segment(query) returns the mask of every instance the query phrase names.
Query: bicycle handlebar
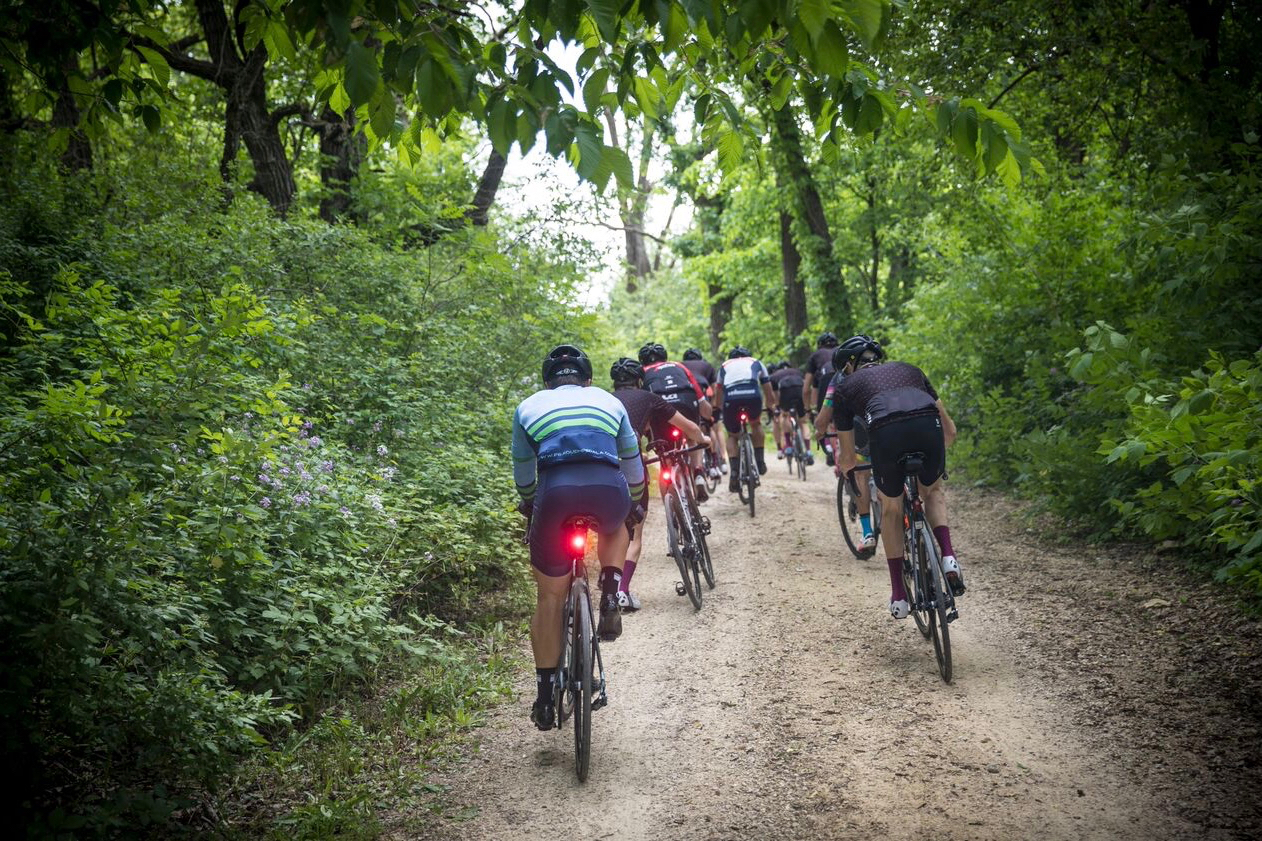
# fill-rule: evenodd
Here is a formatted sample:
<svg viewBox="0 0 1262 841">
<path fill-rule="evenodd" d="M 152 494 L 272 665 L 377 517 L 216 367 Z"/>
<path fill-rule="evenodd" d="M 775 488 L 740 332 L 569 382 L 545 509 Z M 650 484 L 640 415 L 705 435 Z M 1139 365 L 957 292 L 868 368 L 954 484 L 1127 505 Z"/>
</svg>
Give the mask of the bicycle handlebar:
<svg viewBox="0 0 1262 841">
<path fill-rule="evenodd" d="M 673 448 L 660 453 L 658 456 L 650 459 L 645 459 L 645 464 L 648 465 L 658 463 L 664 458 L 674 457 L 695 451 L 707 449 L 709 445 L 701 444 L 697 444 L 686 448 Z M 652 441 L 650 447 L 656 450 L 658 444 L 669 444 L 670 442 L 663 440 Z"/>
</svg>

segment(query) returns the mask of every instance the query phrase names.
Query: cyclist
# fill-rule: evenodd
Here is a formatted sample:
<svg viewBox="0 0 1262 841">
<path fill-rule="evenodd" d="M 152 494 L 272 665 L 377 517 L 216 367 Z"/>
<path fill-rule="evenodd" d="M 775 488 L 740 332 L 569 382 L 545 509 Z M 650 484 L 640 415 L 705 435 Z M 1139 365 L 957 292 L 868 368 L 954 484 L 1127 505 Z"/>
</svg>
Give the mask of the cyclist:
<svg viewBox="0 0 1262 841">
<path fill-rule="evenodd" d="M 699 426 L 686 418 L 659 395 L 643 389 L 643 369 L 635 360 L 624 357 L 616 361 L 609 371 L 614 388 L 613 395 L 624 405 L 637 438 L 654 434 L 650 430 L 669 426 L 678 427 L 690 441 L 710 445 L 710 439 L 703 434 Z M 640 601 L 630 591 L 629 586 L 641 553 L 644 523 L 636 524 L 627 551 L 617 598 L 622 611 L 635 611 L 641 609 Z"/>
<path fill-rule="evenodd" d="M 811 406 L 816 414 L 820 411 L 828 382 L 831 378 L 834 370 L 832 361 L 833 351 L 838 345 L 838 339 L 832 332 L 826 331 L 818 337 L 816 351 L 809 357 L 804 374 L 804 395 L 808 406 Z M 823 446 L 827 464 L 833 467 L 835 459 L 832 446 L 825 442 Z"/>
<path fill-rule="evenodd" d="M 767 408 L 776 408 L 776 400 L 770 385 L 770 377 L 763 363 L 753 357 L 747 348 L 736 346 L 729 352 L 727 360 L 722 363 L 715 388 L 715 400 L 721 404 L 723 422 L 728 434 L 727 444 L 729 459 L 735 464 L 738 457 L 741 410 L 747 414 L 759 475 L 767 473 L 764 455 L 765 437 L 761 423 L 764 400 Z M 729 491 L 739 492 L 738 470 L 732 470 L 729 477 Z"/>
<path fill-rule="evenodd" d="M 659 343 L 647 343 L 638 352 L 639 361 L 644 368 L 643 381 L 646 389 L 661 396 L 685 417 L 698 424 L 703 418 L 709 420 L 712 416 L 712 408 L 700 385 L 690 370 L 680 362 L 669 361 L 664 346 Z M 704 476 L 701 472 L 702 461 L 700 451 L 690 455 L 690 460 L 695 470 L 695 493 L 699 501 L 705 501 L 708 497 Z M 669 431 L 664 428 L 657 427 L 653 430 L 657 438 L 665 438 Z"/>
<path fill-rule="evenodd" d="M 785 413 L 790 413 L 801 422 L 806 416 L 803 400 L 804 377 L 802 372 L 787 361 L 781 361 L 770 374 L 772 390 L 776 393 L 780 412 L 776 417 L 777 447 L 783 442 L 783 448 L 779 457 L 796 455 L 805 459 L 808 465 L 813 463 L 813 458 L 810 453 L 796 454 L 792 452 L 793 437 L 792 426 Z M 804 438 L 809 443 L 810 437 L 808 433 Z"/>
<path fill-rule="evenodd" d="M 591 386 L 592 366 L 584 351 L 565 343 L 553 349 L 542 362 L 544 389 L 523 400 L 512 415 L 512 449 L 515 483 L 522 500 L 518 508 L 527 518 L 532 571 L 537 585 L 537 604 L 531 626 L 531 639 L 536 667 L 538 696 L 530 717 L 540 730 L 551 729 L 555 720 L 553 691 L 561 649 L 560 624 L 571 571 L 561 549 L 565 520 L 582 513 L 596 521 L 601 591 L 598 632 L 602 640 L 612 641 L 622 633 L 617 594 L 629 539 L 627 525 L 642 520 L 648 492 L 638 442 L 623 404 L 606 391 Z"/>
<path fill-rule="evenodd" d="M 944 489 L 941 480 L 945 472 L 945 448 L 956 439 L 956 427 L 924 372 L 907 362 L 883 362 L 885 355 L 881 345 L 866 335 L 853 336 L 836 349 L 835 364 L 852 370 L 833 391 L 834 423 L 838 430 L 838 469 L 852 477 L 856 462 L 854 420 L 857 415 L 867 421 L 873 474 L 882 502 L 882 530 L 892 588 L 889 610 L 895 618 L 905 618 L 910 610 L 901 572 L 905 549 L 901 505 L 904 472 L 897 460 L 907 452 L 923 452 L 926 460 L 918 477 L 928 519 L 942 550 L 944 574 L 953 593 L 958 596 L 965 592 L 964 578 L 951 544 Z"/>
<path fill-rule="evenodd" d="M 717 380 L 717 373 L 714 367 L 705 359 L 700 351 L 694 348 L 690 348 L 684 352 L 682 364 L 691 371 L 712 404 L 712 422 L 717 423 L 721 413 L 714 405 L 713 387 Z M 728 467 L 725 457 L 725 449 L 724 432 L 721 426 L 712 426 L 703 421 L 703 428 L 712 438 L 712 450 L 717 470 L 721 473 L 728 473 Z M 716 473 L 713 478 L 719 478 Z"/>
<path fill-rule="evenodd" d="M 832 425 L 834 414 L 835 391 L 847 375 L 853 372 L 853 364 L 842 359 L 840 366 L 835 365 L 835 371 L 828 384 L 822 406 L 814 421 L 817 433 L 822 441 Z M 870 490 L 868 481 L 856 481 L 852 475 L 851 479 L 857 488 L 857 507 L 860 512 L 860 521 L 863 537 L 862 546 L 866 549 L 875 549 L 876 540 L 872 527 Z M 866 463 L 869 459 L 869 446 L 867 426 L 865 419 L 857 415 L 854 419 L 854 442 L 857 458 Z M 841 471 L 839 466 L 834 466 L 834 472 L 840 476 Z M 835 355 L 843 352 L 837 348 Z M 866 340 L 871 337 L 863 336 Z"/>
</svg>

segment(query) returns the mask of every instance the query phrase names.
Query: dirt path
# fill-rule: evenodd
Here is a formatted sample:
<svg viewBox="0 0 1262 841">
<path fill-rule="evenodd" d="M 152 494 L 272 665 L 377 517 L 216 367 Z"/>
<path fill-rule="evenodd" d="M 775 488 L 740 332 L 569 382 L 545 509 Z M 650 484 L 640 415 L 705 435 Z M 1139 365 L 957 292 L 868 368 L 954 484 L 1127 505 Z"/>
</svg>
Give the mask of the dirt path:
<svg viewBox="0 0 1262 841">
<path fill-rule="evenodd" d="M 816 465 L 807 483 L 792 480 L 777 462 L 759 490 L 759 516 L 753 520 L 724 489 L 705 507 L 714 524 L 711 542 L 719 583 L 698 614 L 673 592 L 674 564 L 665 556 L 661 507 L 651 512 L 649 549 L 634 583 L 645 609 L 624 618 L 624 638 L 606 648 L 611 704 L 594 717 L 591 777 L 580 785 L 573 774 L 572 731 L 537 733 L 526 721 L 534 677 L 523 672 L 519 698 L 497 711 L 466 761 L 446 771 L 446 810 L 399 816 L 395 836 L 440 839 L 771 839 L 1256 838 L 1262 835 L 1262 633 L 1210 590 L 1118 551 L 1040 541 L 1002 497 L 952 487 L 953 542 L 961 551 L 969 588 L 952 629 L 956 679 L 947 686 L 937 676 L 932 649 L 911 623 L 887 615 L 888 581 L 882 554 L 861 563 L 845 554 L 834 518 L 832 472 Z"/>
</svg>

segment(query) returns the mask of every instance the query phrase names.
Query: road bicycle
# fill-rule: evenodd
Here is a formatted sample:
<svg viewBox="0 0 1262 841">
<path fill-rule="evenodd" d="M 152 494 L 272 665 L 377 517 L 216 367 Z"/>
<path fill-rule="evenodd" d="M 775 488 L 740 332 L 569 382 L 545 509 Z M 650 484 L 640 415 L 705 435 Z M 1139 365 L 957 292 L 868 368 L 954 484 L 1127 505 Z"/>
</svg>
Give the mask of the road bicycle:
<svg viewBox="0 0 1262 841">
<path fill-rule="evenodd" d="M 809 461 L 808 457 L 809 451 L 807 438 L 802 431 L 801 424 L 795 412 L 786 412 L 793 430 L 791 441 L 791 452 L 786 451 L 786 459 L 791 475 L 796 470 L 798 476 L 802 481 L 806 481 L 806 470 Z"/>
<path fill-rule="evenodd" d="M 656 458 L 646 460 L 646 464 L 661 463 L 659 484 L 666 515 L 668 543 L 671 556 L 675 559 L 681 578 L 675 587 L 678 595 L 687 595 L 697 611 L 702 607 L 701 577 L 712 590 L 715 586 L 716 580 L 706 537 L 711 531 L 710 520 L 701 514 L 693 489 L 694 473 L 688 455 L 706 447 L 700 444 L 690 447 L 681 447 L 675 442 L 658 440 L 652 443 L 652 448 L 660 454 Z"/>
<path fill-rule="evenodd" d="M 748 505 L 751 518 L 755 516 L 755 491 L 760 483 L 758 467 L 756 462 L 752 437 L 749 430 L 749 413 L 743 409 L 739 413 L 740 430 L 738 442 L 738 462 L 737 469 L 739 497 L 742 503 Z"/>
<path fill-rule="evenodd" d="M 838 517 L 843 537 L 854 557 L 861 560 L 874 556 L 880 536 L 882 510 L 880 498 L 872 472 L 872 464 L 860 464 L 855 467 L 855 475 L 850 477 L 844 474 L 838 477 L 836 496 Z M 860 508 L 861 495 L 859 481 L 865 481 L 868 493 L 871 534 L 873 541 L 872 547 L 865 547 L 861 518 L 864 513 Z M 857 474 L 861 472 L 867 473 L 862 479 Z"/>
<path fill-rule="evenodd" d="M 922 635 L 932 640 L 940 674 L 944 682 L 951 683 L 953 672 L 949 624 L 959 618 L 954 597 L 947 583 L 938 548 L 925 514 L 923 502 L 919 494 L 917 477 L 922 469 L 925 456 L 920 452 L 909 452 L 898 459 L 905 472 L 904 513 L 904 536 L 906 549 L 904 553 L 903 580 L 913 616 Z"/>
<path fill-rule="evenodd" d="M 563 607 L 561 623 L 562 646 L 554 692 L 553 704 L 557 717 L 555 724 L 560 729 L 570 717 L 574 720 L 575 769 L 579 781 L 587 780 L 590 764 L 592 712 L 608 704 L 605 676 L 592 604 L 585 560 L 589 530 L 595 527 L 595 521 L 582 515 L 566 519 L 562 531 L 564 544 L 571 566 L 569 592 Z"/>
</svg>

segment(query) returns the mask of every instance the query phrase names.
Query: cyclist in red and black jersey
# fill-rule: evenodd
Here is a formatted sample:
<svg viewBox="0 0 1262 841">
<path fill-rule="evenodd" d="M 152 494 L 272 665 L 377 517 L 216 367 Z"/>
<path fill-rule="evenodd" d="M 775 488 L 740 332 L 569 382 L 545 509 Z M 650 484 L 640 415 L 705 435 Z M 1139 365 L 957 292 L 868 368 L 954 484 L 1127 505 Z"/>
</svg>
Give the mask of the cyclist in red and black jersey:
<svg viewBox="0 0 1262 841">
<path fill-rule="evenodd" d="M 639 350 L 639 360 L 644 369 L 644 388 L 661 396 L 675 407 L 682 415 L 695 423 L 700 423 L 703 418 L 708 422 L 712 417 L 712 407 L 702 388 L 688 367 L 679 362 L 669 361 L 664 346 L 659 343 L 648 343 Z M 690 456 L 696 479 L 695 492 L 699 501 L 705 501 L 708 497 L 705 480 L 701 473 L 702 459 L 699 451 Z M 659 438 L 666 437 L 662 433 Z"/>
<path fill-rule="evenodd" d="M 699 426 L 682 415 L 677 408 L 658 395 L 642 388 L 644 369 L 634 360 L 623 356 L 611 367 L 610 374 L 614 387 L 613 396 L 622 402 L 630 419 L 632 428 L 639 438 L 649 437 L 655 439 L 654 429 L 677 427 L 691 442 L 709 444 L 711 440 L 704 435 Z M 627 552 L 618 595 L 619 604 L 624 611 L 640 610 L 640 602 L 628 588 L 639 559 L 642 547 L 643 521 L 635 526 Z"/>
<path fill-rule="evenodd" d="M 956 437 L 955 425 L 925 374 L 918 367 L 902 362 L 881 363 L 885 354 L 879 343 L 867 336 L 854 336 L 837 348 L 834 360 L 838 368 L 851 371 L 834 390 L 832 401 L 835 409 L 833 421 L 838 431 L 838 472 L 852 472 L 857 463 L 854 435 L 855 416 L 867 423 L 872 471 L 882 502 L 882 534 L 892 586 L 889 610 L 897 618 L 906 618 L 910 609 L 902 579 L 901 569 L 905 550 L 902 518 L 903 468 L 897 461 L 903 454 L 915 451 L 926 455 L 918 478 L 928 520 L 941 549 L 947 582 L 957 597 L 965 591 L 963 576 L 951 544 L 944 489 L 941 480 L 945 473 L 945 449 Z"/>
</svg>

